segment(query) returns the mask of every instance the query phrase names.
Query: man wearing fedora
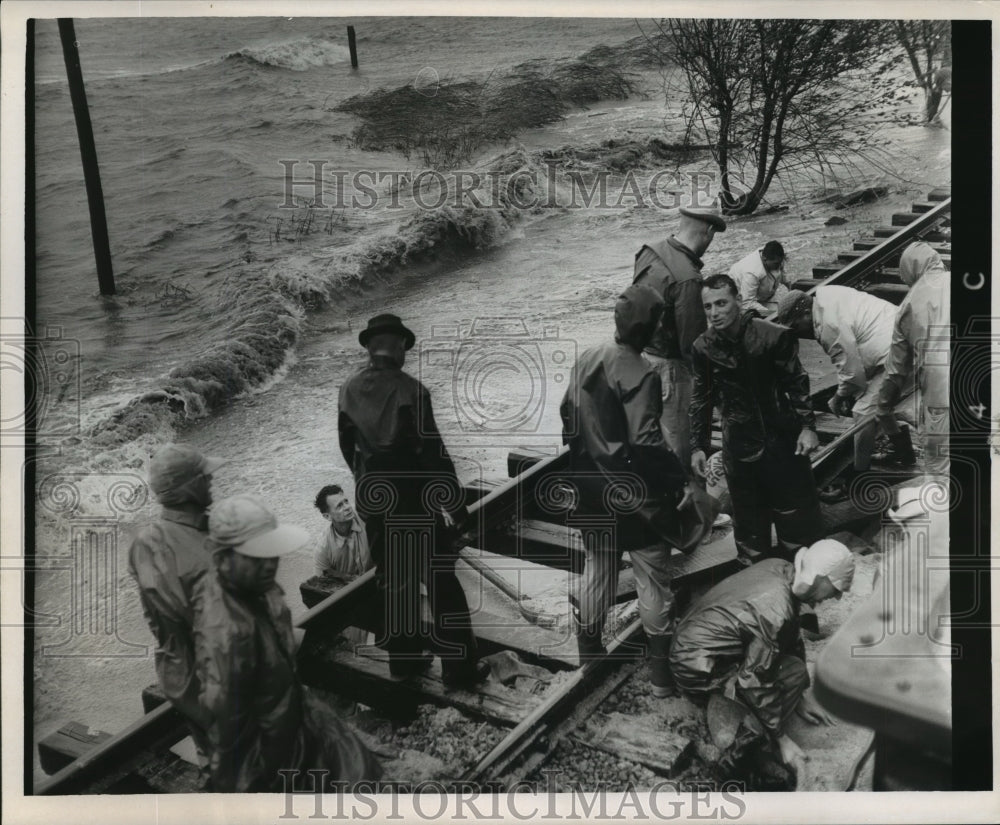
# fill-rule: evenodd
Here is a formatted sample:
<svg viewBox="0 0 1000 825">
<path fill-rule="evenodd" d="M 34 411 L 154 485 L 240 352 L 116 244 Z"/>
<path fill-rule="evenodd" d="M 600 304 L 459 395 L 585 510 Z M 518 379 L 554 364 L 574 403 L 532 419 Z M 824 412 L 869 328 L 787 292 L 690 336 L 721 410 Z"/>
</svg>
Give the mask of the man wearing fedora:
<svg viewBox="0 0 1000 825">
<path fill-rule="evenodd" d="M 384 596 L 383 642 L 389 654 L 390 672 L 395 678 L 405 678 L 427 669 L 431 659 L 423 654 L 425 643 L 441 655 L 444 684 L 451 687 L 470 686 L 488 674 L 486 663 L 479 663 L 466 597 L 453 568 L 457 555 L 453 543 L 455 529 L 465 515 L 464 494 L 453 465 L 436 426 L 429 392 L 420 382 L 402 370 L 407 352 L 415 344 L 415 336 L 396 315 L 384 314 L 371 318 L 358 340 L 369 352 L 369 363 L 345 383 L 340 391 L 338 426 L 341 451 L 355 478 L 356 510 L 364 521 L 380 589 Z M 432 639 L 425 639 L 421 629 L 420 582 L 426 586 L 433 622 Z"/>
<path fill-rule="evenodd" d="M 337 782 L 350 784 L 364 780 L 373 781 L 381 777 L 381 766 L 349 727 L 340 721 L 327 703 L 298 680 L 295 663 L 295 645 L 290 612 L 275 578 L 280 558 L 301 549 L 311 540 L 308 532 L 300 527 L 279 524 L 271 512 L 258 500 L 245 494 L 224 499 L 211 507 L 207 547 L 213 551 L 214 571 L 199 581 L 194 623 L 196 655 L 201 685 L 201 701 L 209 720 L 211 790 L 217 792 L 287 791 L 286 777 L 291 777 L 293 788 L 312 786 L 315 791 L 335 789 Z M 313 786 L 309 771 L 322 771 L 322 787 Z"/>
<path fill-rule="evenodd" d="M 644 245 L 635 256 L 633 284 L 650 286 L 664 299 L 664 307 L 660 323 L 643 354 L 660 375 L 663 403 L 661 422 L 666 440 L 686 468 L 690 463 L 690 426 L 688 412 L 692 391 L 691 348 L 694 342 L 706 329 L 706 320 L 701 299 L 701 284 L 702 256 L 710 246 L 716 232 L 725 232 L 726 224 L 720 213 L 711 209 L 681 207 L 679 228 L 676 234 L 652 245 Z"/>
<path fill-rule="evenodd" d="M 149 485 L 162 509 L 158 520 L 141 528 L 135 537 L 129 552 L 129 570 L 139 589 L 140 600 L 147 622 L 156 641 L 155 666 L 159 683 L 166 697 L 186 719 L 197 747 L 204 755 L 207 751 L 206 719 L 199 703 L 200 686 L 195 671 L 192 625 L 194 592 L 197 584 L 210 568 L 211 558 L 204 545 L 207 534 L 206 508 L 211 504 L 211 476 L 223 463 L 222 459 L 204 456 L 189 446 L 169 443 L 152 456 L 149 471 Z"/>
</svg>

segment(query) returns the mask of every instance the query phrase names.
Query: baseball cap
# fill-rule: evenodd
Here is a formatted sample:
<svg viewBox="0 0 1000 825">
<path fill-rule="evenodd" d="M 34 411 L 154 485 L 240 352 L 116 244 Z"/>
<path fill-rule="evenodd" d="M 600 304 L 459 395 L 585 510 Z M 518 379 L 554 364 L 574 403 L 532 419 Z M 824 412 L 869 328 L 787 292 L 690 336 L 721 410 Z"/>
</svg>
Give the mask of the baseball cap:
<svg viewBox="0 0 1000 825">
<path fill-rule="evenodd" d="M 830 539 L 823 539 L 806 548 L 800 549 L 794 559 L 795 575 L 792 590 L 795 595 L 800 597 L 808 593 L 817 576 L 826 576 L 834 587 L 841 592 L 850 590 L 855 568 L 853 554 L 843 543 Z"/>
<path fill-rule="evenodd" d="M 307 530 L 293 525 L 280 525 L 273 514 L 256 498 L 246 495 L 238 495 L 226 498 L 212 505 L 209 514 L 209 544 L 213 549 L 232 548 L 242 555 L 257 558 L 273 558 L 289 554 L 301 548 L 311 541 L 311 536 Z"/>
<path fill-rule="evenodd" d="M 168 444 L 158 450 L 151 460 L 149 470 L 149 482 L 153 492 L 158 494 L 177 489 L 195 478 L 200 474 L 212 474 L 225 464 L 224 460 L 216 457 L 204 456 L 192 447 L 181 444 Z"/>
</svg>

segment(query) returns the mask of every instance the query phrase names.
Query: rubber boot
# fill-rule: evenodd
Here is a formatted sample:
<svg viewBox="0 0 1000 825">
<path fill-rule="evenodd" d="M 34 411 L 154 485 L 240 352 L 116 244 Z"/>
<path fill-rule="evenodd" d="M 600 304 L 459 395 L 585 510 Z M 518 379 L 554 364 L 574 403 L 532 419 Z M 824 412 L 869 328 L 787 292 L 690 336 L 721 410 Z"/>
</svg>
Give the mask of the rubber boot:
<svg viewBox="0 0 1000 825">
<path fill-rule="evenodd" d="M 916 464 L 916 457 L 913 449 L 911 436 L 909 427 L 901 424 L 899 432 L 888 437 L 893 451 L 890 455 L 891 460 L 900 465 L 905 466 L 910 466 Z"/>
<path fill-rule="evenodd" d="M 577 641 L 580 666 L 584 665 L 589 661 L 607 654 L 607 650 L 603 644 L 602 637 L 602 627 L 598 625 L 584 625 L 580 622 L 578 610 L 573 610 L 573 623 L 574 631 Z"/>
<path fill-rule="evenodd" d="M 652 694 L 656 698 L 664 698 L 676 694 L 668 660 L 672 638 L 670 635 L 649 635 L 647 639 L 647 646 Z"/>
</svg>

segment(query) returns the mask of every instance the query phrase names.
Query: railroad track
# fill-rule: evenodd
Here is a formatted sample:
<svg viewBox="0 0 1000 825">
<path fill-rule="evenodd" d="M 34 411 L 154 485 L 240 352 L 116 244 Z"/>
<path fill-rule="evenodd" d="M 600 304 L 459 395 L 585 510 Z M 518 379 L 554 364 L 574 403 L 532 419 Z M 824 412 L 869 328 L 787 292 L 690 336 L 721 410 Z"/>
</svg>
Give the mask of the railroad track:
<svg viewBox="0 0 1000 825">
<path fill-rule="evenodd" d="M 302 682 L 362 701 L 365 705 L 392 713 L 426 703 L 452 707 L 492 725 L 503 733 L 460 775 L 463 782 L 510 787 L 536 771 L 567 739 L 639 764 L 666 777 L 683 767 L 691 748 L 663 729 L 662 712 L 650 714 L 646 736 L 623 736 L 621 731 L 602 729 L 594 712 L 640 670 L 644 649 L 639 620 L 629 621 L 610 644 L 607 655 L 576 668 L 575 643 L 567 626 L 527 604 L 524 594 L 508 592 L 522 618 L 519 623 L 478 610 L 472 621 L 484 655 L 500 653 L 555 674 L 542 695 L 520 693 L 490 681 L 473 691 L 445 689 L 438 670 L 401 682 L 390 680 L 384 654 L 372 647 L 359 655 L 334 641 L 350 625 L 376 629 L 370 606 L 377 601 L 373 570 L 331 593 L 330 584 L 312 579 L 301 587 L 309 609 L 297 624 L 305 634 L 297 657 Z M 531 451 L 511 453 L 508 463 L 509 481 L 467 489 L 472 531 L 463 536 L 469 576 L 493 569 L 492 583 L 502 589 L 503 573 L 517 577 L 525 569 L 555 569 L 570 575 L 581 573 L 586 552 L 565 493 L 567 450 L 563 448 L 549 455 Z M 89 731 L 62 732 L 39 744 L 43 767 L 54 773 L 34 790 L 43 795 L 112 792 L 190 792 L 198 789 L 197 770 L 169 751 L 186 733 L 178 713 L 152 690 L 143 693 L 146 714 L 119 734 L 101 741 Z M 950 251 L 950 195 L 935 189 L 927 201 L 893 218 L 895 226 L 861 239 L 835 264 L 816 266 L 812 277 L 794 284 L 807 291 L 828 283 L 851 286 L 899 302 L 905 294 L 896 269 L 901 251 L 917 238 L 930 241 L 946 256 Z M 735 571 L 736 550 L 730 534 L 706 544 L 690 555 L 674 554 L 674 582 L 680 596 Z M 824 428 L 825 414 L 820 414 L 821 447 L 811 460 L 818 484 L 828 483 L 850 463 L 854 432 L 863 424 Z M 617 600 L 621 604 L 635 598 L 634 580 L 623 570 Z M 814 394 L 814 405 L 821 408 L 832 387 L 821 387 Z"/>
</svg>

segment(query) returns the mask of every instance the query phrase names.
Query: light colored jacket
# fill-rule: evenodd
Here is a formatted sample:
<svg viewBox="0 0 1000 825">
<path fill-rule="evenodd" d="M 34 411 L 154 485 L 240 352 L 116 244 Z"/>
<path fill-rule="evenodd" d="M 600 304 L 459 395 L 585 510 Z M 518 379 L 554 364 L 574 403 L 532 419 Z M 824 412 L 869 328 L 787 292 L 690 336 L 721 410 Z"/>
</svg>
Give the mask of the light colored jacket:
<svg viewBox="0 0 1000 825">
<path fill-rule="evenodd" d="M 883 366 L 889 353 L 897 309 L 892 303 L 848 287 L 838 286 L 820 286 L 814 292 L 812 315 L 815 337 L 836 366 L 839 385 L 838 392 L 843 395 L 860 396 L 866 391 L 869 380 L 879 368 Z"/>
<path fill-rule="evenodd" d="M 889 356 L 886 361 L 886 372 L 890 375 L 908 376 L 913 373 L 922 395 L 922 404 L 926 407 L 949 407 L 950 306 L 950 276 L 937 253 L 926 243 L 918 242 L 905 249 L 900 262 L 900 277 L 911 289 L 899 308 L 893 332 Z"/>
<path fill-rule="evenodd" d="M 739 290 L 744 311 L 753 309 L 765 316 L 772 312 L 772 308 L 766 307 L 765 302 L 777 301 L 783 291 L 787 289 L 782 277 L 769 273 L 764 267 L 761 256 L 762 247 L 750 253 L 735 263 L 730 269 L 728 274 L 735 282 Z"/>
<path fill-rule="evenodd" d="M 192 626 L 197 585 L 211 568 L 211 555 L 205 547 L 206 515 L 164 507 L 159 520 L 140 529 L 129 550 L 129 570 L 137 585 L 144 614 L 156 641 L 155 666 L 159 681 L 166 697 L 196 726 L 205 727 L 207 720 L 198 700 L 200 688 L 195 668 Z"/>
</svg>

